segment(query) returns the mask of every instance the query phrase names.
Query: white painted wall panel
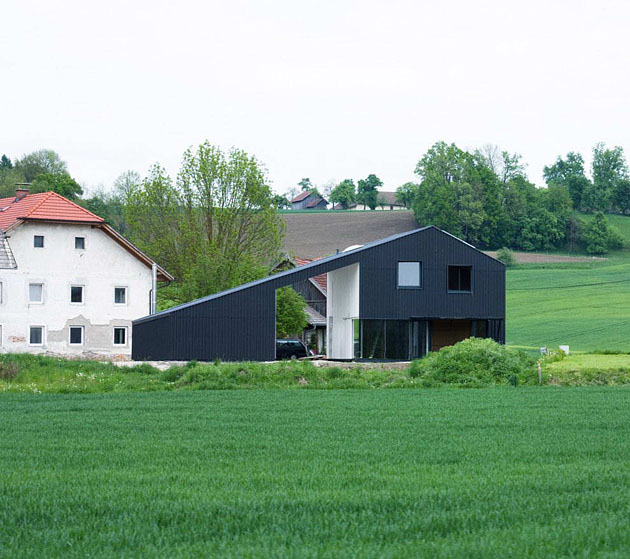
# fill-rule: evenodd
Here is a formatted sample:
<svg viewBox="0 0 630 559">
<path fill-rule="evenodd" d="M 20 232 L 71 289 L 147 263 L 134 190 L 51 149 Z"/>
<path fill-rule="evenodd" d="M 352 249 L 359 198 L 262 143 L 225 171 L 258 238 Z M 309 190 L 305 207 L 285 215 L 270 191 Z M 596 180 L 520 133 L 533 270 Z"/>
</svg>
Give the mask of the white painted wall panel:
<svg viewBox="0 0 630 559">
<path fill-rule="evenodd" d="M 328 273 L 327 296 L 327 351 L 329 359 L 354 359 L 353 336 L 353 319 L 359 318 L 359 279 L 360 271 L 358 263 Z"/>
</svg>

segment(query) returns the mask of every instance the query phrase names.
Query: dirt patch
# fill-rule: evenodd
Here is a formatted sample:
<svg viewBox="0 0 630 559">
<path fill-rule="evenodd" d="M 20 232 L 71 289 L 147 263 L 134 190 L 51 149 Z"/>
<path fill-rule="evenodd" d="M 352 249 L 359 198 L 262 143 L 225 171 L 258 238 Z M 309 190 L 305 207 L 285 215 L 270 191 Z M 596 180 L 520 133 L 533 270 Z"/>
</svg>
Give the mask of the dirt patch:
<svg viewBox="0 0 630 559">
<path fill-rule="evenodd" d="M 560 255 L 539 253 L 517 252 L 512 252 L 513 255 L 517 263 L 554 263 L 577 262 L 583 262 L 602 261 L 607 259 L 600 257 L 576 256 Z M 484 252 L 495 259 L 497 256 L 497 251 L 488 251 Z"/>
</svg>

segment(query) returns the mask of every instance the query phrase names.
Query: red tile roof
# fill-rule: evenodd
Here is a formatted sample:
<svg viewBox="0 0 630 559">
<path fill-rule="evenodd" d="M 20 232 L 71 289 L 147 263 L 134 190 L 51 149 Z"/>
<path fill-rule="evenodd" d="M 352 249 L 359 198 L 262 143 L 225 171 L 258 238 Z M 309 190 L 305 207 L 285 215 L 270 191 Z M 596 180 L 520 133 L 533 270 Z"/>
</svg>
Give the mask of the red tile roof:
<svg viewBox="0 0 630 559">
<path fill-rule="evenodd" d="M 327 274 L 323 274 L 310 278 L 317 283 L 319 287 L 323 290 L 324 294 L 328 293 L 327 292 Z M 295 260 L 298 266 L 301 266 L 309 263 L 313 261 L 313 260 L 296 257 Z M 318 260 L 318 258 L 314 260 Z"/>
<path fill-rule="evenodd" d="M 15 202 L 15 197 L 0 199 L 0 229 L 5 231 L 21 220 L 35 220 L 92 223 L 104 223 L 104 219 L 98 216 L 54 192 L 49 192 L 27 195 Z"/>
</svg>

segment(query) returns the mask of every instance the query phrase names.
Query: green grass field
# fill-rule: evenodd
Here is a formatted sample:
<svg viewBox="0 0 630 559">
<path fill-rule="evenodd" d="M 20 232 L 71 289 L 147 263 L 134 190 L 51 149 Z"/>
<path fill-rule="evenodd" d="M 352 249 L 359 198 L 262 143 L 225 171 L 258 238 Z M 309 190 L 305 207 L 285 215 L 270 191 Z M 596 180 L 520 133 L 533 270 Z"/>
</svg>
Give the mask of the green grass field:
<svg viewBox="0 0 630 559">
<path fill-rule="evenodd" d="M 612 252 L 606 260 L 577 263 L 520 265 L 507 271 L 507 330 L 506 335 L 508 344 L 538 348 L 544 346 L 556 348 L 560 344 L 569 345 L 572 350 L 587 351 L 598 349 L 630 352 L 630 249 Z M 608 219 L 610 223 L 625 239 L 630 246 L 630 217 L 610 215 Z"/>
<path fill-rule="evenodd" d="M 560 344 L 570 345 L 572 349 L 584 351 L 599 349 L 630 351 L 630 255 L 623 251 L 602 262 L 527 266 L 509 269 L 507 273 L 507 344 L 536 347 L 545 346 L 556 348 Z"/>
<path fill-rule="evenodd" d="M 630 391 L 622 388 L 503 388 L 475 390 L 315 391 L 217 391 L 100 395 L 38 395 L 6 394 L 0 395 L 0 558 L 169 557 L 360 557 L 364 558 L 449 557 L 626 557 L 630 555 L 630 468 Z"/>
</svg>

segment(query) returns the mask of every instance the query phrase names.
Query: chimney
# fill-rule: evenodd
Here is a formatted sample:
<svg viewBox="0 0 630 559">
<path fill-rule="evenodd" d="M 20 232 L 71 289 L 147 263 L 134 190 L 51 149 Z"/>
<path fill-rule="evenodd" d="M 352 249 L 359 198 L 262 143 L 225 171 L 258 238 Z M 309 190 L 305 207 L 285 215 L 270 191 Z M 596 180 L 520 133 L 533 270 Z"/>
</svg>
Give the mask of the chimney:
<svg viewBox="0 0 630 559">
<path fill-rule="evenodd" d="M 17 183 L 16 186 L 17 187 L 15 191 L 15 198 L 14 202 L 17 202 L 29 194 L 30 190 L 28 187 L 31 187 L 30 183 Z"/>
</svg>

